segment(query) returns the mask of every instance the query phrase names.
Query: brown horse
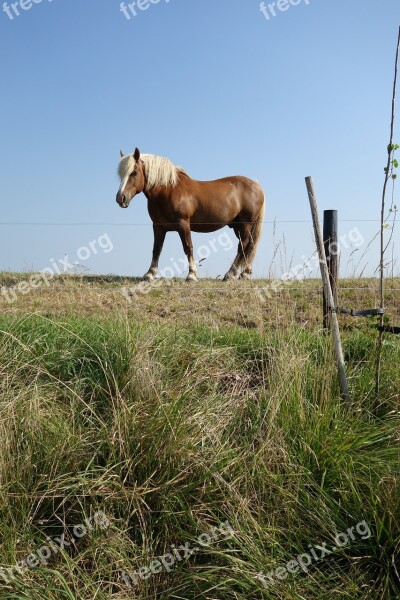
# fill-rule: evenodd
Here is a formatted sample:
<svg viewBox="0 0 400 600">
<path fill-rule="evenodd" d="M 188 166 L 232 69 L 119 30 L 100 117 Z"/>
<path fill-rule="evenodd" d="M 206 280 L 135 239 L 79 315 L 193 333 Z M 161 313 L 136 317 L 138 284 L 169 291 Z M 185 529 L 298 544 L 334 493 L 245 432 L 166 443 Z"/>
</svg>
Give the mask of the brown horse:
<svg viewBox="0 0 400 600">
<path fill-rule="evenodd" d="M 169 159 L 149 154 L 142 154 L 137 147 L 133 154 L 125 156 L 122 151 L 118 171 L 121 182 L 116 199 L 120 207 L 127 208 L 135 195 L 144 192 L 148 202 L 148 212 L 153 222 L 154 240 L 153 255 L 151 265 L 143 279 L 151 281 L 157 273 L 159 259 L 167 231 L 177 231 L 181 239 L 184 251 L 189 261 L 189 273 L 186 281 L 196 281 L 197 269 L 193 254 L 191 232 L 213 232 L 227 225 L 233 229 L 239 241 L 237 255 L 231 267 L 223 279 L 227 280 L 239 276 L 246 279 L 252 272 L 252 265 L 262 230 L 265 207 L 264 194 L 259 184 L 245 177 L 234 176 L 212 181 L 195 181 L 180 167 L 175 166 Z"/>
</svg>

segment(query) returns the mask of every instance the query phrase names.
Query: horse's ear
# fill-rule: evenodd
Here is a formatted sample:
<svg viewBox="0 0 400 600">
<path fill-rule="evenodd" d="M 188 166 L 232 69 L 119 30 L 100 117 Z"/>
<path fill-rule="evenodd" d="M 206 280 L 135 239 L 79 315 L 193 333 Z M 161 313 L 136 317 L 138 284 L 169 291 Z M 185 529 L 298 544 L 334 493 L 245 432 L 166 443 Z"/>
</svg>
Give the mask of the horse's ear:
<svg viewBox="0 0 400 600">
<path fill-rule="evenodd" d="M 122 159 L 125 155 L 122 150 L 120 150 L 120 155 Z"/>
<path fill-rule="evenodd" d="M 136 148 L 133 156 L 134 156 L 135 161 L 137 162 L 140 158 L 140 150 L 137 148 Z"/>
</svg>

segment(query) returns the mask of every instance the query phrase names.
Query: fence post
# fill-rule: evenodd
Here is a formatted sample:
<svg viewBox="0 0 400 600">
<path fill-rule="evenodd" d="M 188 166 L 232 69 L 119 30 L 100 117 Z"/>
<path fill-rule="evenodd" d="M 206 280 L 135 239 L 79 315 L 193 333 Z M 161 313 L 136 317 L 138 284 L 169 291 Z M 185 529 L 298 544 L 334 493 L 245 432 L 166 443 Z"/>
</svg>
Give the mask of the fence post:
<svg viewBox="0 0 400 600">
<path fill-rule="evenodd" d="M 328 266 L 330 284 L 335 307 L 337 307 L 337 289 L 338 267 L 338 210 L 324 210 L 323 232 L 323 236 L 327 266 Z M 324 287 L 323 302 L 323 323 L 324 329 L 330 329 L 331 325 L 330 312 L 328 299 Z"/>
<path fill-rule="evenodd" d="M 328 268 L 326 261 L 323 239 L 318 212 L 316 196 L 314 185 L 312 177 L 306 177 L 306 184 L 308 193 L 314 228 L 316 243 L 318 250 L 322 277 L 331 317 L 332 331 L 333 335 L 336 360 L 338 370 L 341 395 L 344 401 L 350 405 L 348 385 L 344 357 L 341 342 L 338 320 L 335 306 L 330 285 Z"/>
</svg>

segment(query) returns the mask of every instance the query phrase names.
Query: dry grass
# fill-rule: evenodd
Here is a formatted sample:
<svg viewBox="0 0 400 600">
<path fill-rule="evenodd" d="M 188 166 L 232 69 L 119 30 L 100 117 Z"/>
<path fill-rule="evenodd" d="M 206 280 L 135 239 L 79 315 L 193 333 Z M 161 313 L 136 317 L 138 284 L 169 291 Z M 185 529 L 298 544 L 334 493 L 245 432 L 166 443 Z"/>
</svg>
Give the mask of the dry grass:
<svg viewBox="0 0 400 600">
<path fill-rule="evenodd" d="M 266 280 L 224 282 L 204 279 L 195 284 L 187 284 L 181 280 L 165 280 L 146 288 L 147 292 L 133 294 L 128 290 L 136 289 L 140 282 L 137 278 L 61 276 L 53 279 L 49 287 L 45 285 L 24 295 L 17 291 L 17 300 L 10 303 L 0 293 L 0 309 L 2 313 L 19 315 L 29 313 L 43 314 L 52 317 L 72 315 L 106 317 L 112 314 L 123 314 L 142 322 L 153 322 L 161 319 L 166 323 L 174 323 L 178 318 L 180 324 L 202 324 L 214 327 L 232 324 L 260 330 L 266 327 L 285 329 L 289 323 L 297 323 L 306 328 L 319 328 L 321 321 L 321 282 L 317 280 L 296 281 L 276 292 L 271 291 L 271 297 L 262 302 L 255 289 L 268 287 L 271 282 Z M 378 279 L 340 280 L 338 296 L 338 302 L 341 307 L 360 309 L 377 308 L 379 304 Z M 400 279 L 390 279 L 386 284 L 387 314 L 392 325 L 398 325 L 400 313 Z M 31 274 L 0 274 L 0 286 L 13 287 L 22 281 L 28 280 Z M 363 318 L 341 317 L 342 326 L 348 329 L 362 326 Z M 122 292 L 127 289 L 129 300 Z"/>
</svg>

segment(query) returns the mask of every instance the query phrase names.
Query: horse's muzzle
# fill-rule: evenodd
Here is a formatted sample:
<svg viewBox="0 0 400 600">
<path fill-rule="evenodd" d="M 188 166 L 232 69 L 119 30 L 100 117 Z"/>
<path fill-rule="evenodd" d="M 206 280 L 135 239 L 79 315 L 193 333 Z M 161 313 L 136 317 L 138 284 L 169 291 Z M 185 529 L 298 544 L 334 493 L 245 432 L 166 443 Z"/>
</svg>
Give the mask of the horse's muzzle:
<svg viewBox="0 0 400 600">
<path fill-rule="evenodd" d="M 128 208 L 128 203 L 125 195 L 118 192 L 116 197 L 116 201 L 121 208 Z"/>
</svg>

